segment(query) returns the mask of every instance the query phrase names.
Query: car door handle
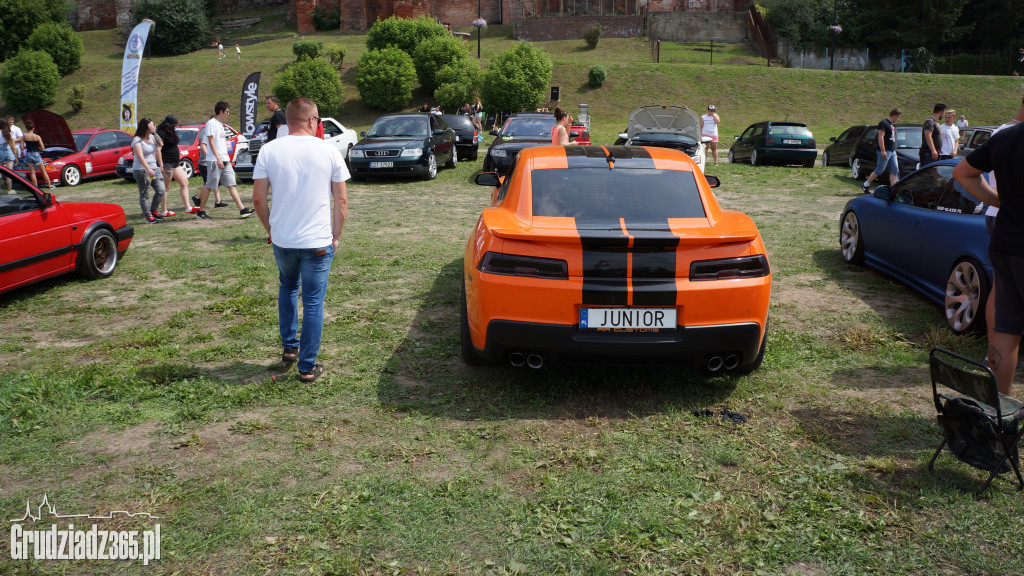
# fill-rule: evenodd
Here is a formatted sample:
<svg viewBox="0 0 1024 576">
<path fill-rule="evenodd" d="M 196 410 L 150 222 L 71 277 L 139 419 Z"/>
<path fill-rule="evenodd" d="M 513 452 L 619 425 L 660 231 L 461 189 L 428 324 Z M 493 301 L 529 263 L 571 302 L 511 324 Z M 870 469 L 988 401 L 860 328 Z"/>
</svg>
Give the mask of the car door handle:
<svg viewBox="0 0 1024 576">
<path fill-rule="evenodd" d="M 913 225 L 916 227 L 922 227 L 923 225 L 923 219 L 919 218 L 914 218 Z"/>
</svg>

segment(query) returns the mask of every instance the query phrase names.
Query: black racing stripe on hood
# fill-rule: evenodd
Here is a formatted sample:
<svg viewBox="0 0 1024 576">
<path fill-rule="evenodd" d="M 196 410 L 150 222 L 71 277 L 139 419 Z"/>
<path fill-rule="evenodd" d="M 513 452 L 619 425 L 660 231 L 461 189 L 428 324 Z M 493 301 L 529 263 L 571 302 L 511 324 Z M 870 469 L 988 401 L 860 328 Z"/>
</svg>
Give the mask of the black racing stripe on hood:
<svg viewBox="0 0 1024 576">
<path fill-rule="evenodd" d="M 586 305 L 617 305 L 624 306 L 628 304 L 628 254 L 629 238 L 622 232 L 618 220 L 605 218 L 597 219 L 576 218 L 576 225 L 582 246 L 582 303 Z"/>
<path fill-rule="evenodd" d="M 676 275 L 677 249 L 680 241 L 679 237 L 672 233 L 667 220 L 655 221 L 648 220 L 634 221 L 626 219 L 625 223 L 628 234 L 633 237 L 631 279 L 633 290 L 633 305 L 641 306 L 658 305 L 673 306 L 677 303 Z"/>
</svg>

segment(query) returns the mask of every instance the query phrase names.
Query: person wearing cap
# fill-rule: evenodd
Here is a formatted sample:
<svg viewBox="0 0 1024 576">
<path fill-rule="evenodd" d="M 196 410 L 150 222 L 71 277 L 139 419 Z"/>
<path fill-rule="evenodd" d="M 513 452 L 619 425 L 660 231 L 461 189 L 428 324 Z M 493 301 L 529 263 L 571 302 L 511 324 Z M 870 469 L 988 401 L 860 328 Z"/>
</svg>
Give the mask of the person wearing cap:
<svg viewBox="0 0 1024 576">
<path fill-rule="evenodd" d="M 178 123 L 177 117 L 172 114 L 166 116 L 162 123 L 157 127 L 157 134 L 161 140 L 161 148 L 160 152 L 163 163 L 163 172 L 162 177 L 167 191 L 172 179 L 179 184 L 182 201 L 185 208 L 185 213 L 196 213 L 199 209 L 190 205 L 189 188 L 188 181 L 179 165 L 180 161 L 179 138 L 176 132 L 176 127 Z M 175 212 L 166 210 L 166 193 L 162 200 L 159 213 L 163 218 L 177 216 Z"/>
<path fill-rule="evenodd" d="M 709 105 L 706 114 L 702 116 L 700 120 L 701 124 L 700 130 L 702 139 L 706 136 L 711 138 L 710 146 L 711 152 L 711 157 L 715 166 L 718 166 L 718 155 L 717 151 L 718 143 L 718 125 L 720 122 L 720 118 L 716 111 L 715 105 Z"/>
</svg>

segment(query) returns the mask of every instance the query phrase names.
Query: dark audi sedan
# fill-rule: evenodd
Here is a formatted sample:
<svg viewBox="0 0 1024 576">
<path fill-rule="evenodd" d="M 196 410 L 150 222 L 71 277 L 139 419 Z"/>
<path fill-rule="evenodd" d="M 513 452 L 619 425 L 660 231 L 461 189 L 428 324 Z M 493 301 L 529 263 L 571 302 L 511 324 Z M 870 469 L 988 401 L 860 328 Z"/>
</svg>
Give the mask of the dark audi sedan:
<svg viewBox="0 0 1024 576">
<path fill-rule="evenodd" d="M 360 134 L 362 138 L 351 150 L 349 155 L 351 175 L 354 181 L 369 177 L 416 176 L 429 180 L 436 178 L 438 162 L 443 162 L 447 167 L 454 168 L 458 161 L 454 131 L 438 115 L 412 113 L 386 115 L 377 119 L 369 130 Z"/>
<path fill-rule="evenodd" d="M 477 159 L 479 143 L 477 139 L 478 133 L 470 117 L 462 114 L 442 114 L 441 117 L 455 132 L 456 139 L 455 143 L 459 158 L 473 161 Z"/>
<path fill-rule="evenodd" d="M 489 147 L 483 163 L 483 171 L 505 174 L 517 153 L 524 148 L 551 144 L 551 129 L 555 124 L 555 120 L 552 114 L 540 113 L 522 113 L 510 117 L 505 123 L 500 130 L 493 130 L 489 133 L 496 137 Z"/>
<path fill-rule="evenodd" d="M 813 167 L 817 156 L 816 144 L 812 134 L 805 124 L 796 122 L 786 122 L 768 121 L 753 124 L 746 129 L 742 135 L 734 137 L 735 141 L 729 151 L 728 158 L 730 163 L 748 160 L 752 166 L 765 163 L 794 164 L 801 164 L 807 167 Z"/>
</svg>

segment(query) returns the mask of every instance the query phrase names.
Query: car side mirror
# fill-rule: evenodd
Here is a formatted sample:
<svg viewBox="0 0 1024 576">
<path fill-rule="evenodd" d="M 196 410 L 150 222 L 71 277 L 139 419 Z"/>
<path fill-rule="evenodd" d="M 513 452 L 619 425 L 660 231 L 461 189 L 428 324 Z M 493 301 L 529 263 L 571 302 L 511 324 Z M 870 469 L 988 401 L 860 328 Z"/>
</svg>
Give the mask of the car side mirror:
<svg viewBox="0 0 1024 576">
<path fill-rule="evenodd" d="M 831 142 L 837 142 L 836 137 L 830 137 L 829 140 Z"/>
<path fill-rule="evenodd" d="M 880 185 L 874 189 L 873 195 L 877 198 L 885 201 L 891 200 L 891 188 L 887 185 Z"/>
<path fill-rule="evenodd" d="M 498 135 L 498 130 L 494 129 L 492 129 L 489 133 L 489 135 L 496 136 Z"/>
<path fill-rule="evenodd" d="M 87 153 L 93 153 L 98 151 L 101 149 L 97 146 L 90 146 L 87 151 Z"/>
<path fill-rule="evenodd" d="M 444 130 L 435 128 L 435 129 L 432 130 L 432 134 L 436 136 L 436 135 L 440 135 L 444 133 Z"/>
<path fill-rule="evenodd" d="M 568 135 L 572 138 L 578 138 L 580 135 L 581 134 L 577 131 L 571 131 Z"/>
<path fill-rule="evenodd" d="M 712 138 L 709 136 L 702 136 L 701 138 L 701 142 L 706 144 L 712 142 Z"/>
<path fill-rule="evenodd" d="M 365 137 L 367 133 L 366 131 L 360 131 L 360 138 L 365 138 Z"/>
<path fill-rule="evenodd" d="M 719 187 L 721 183 L 719 178 L 715 176 L 711 175 L 705 175 L 705 178 L 710 188 L 715 188 Z"/>
<path fill-rule="evenodd" d="M 53 194 L 49 193 L 44 193 L 44 207 L 52 207 L 54 203 L 54 198 Z"/>
<path fill-rule="evenodd" d="M 734 140 L 740 140 L 740 136 L 734 136 Z"/>
<path fill-rule="evenodd" d="M 483 172 L 476 174 L 475 183 L 482 186 L 495 187 L 500 185 L 500 181 L 497 172 Z"/>
<path fill-rule="evenodd" d="M 628 133 L 624 132 L 623 133 L 619 133 L 618 136 L 619 139 L 627 140 L 628 138 Z"/>
</svg>

